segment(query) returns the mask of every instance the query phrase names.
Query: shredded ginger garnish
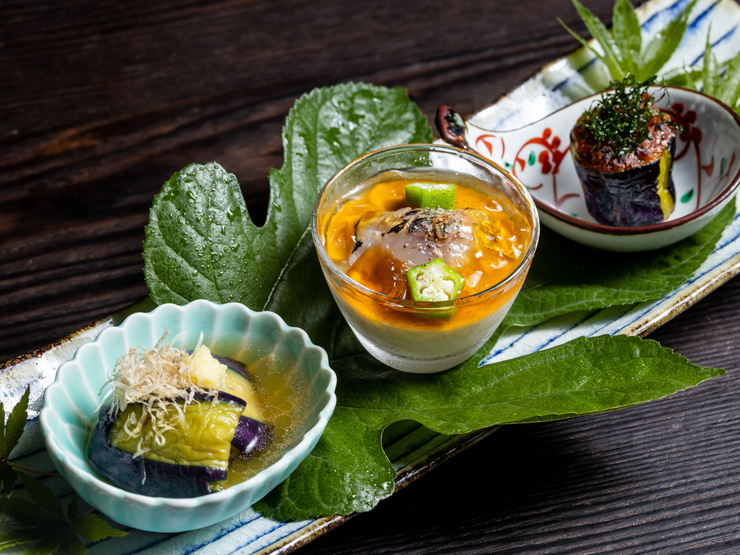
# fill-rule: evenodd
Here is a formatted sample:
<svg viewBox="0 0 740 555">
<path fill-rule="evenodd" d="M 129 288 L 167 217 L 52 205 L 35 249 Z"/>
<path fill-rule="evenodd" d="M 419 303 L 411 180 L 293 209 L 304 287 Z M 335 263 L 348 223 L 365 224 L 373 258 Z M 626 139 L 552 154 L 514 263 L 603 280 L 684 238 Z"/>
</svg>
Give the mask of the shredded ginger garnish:
<svg viewBox="0 0 740 555">
<path fill-rule="evenodd" d="M 187 426 L 181 404 L 186 405 L 192 402 L 197 393 L 217 395 L 217 391 L 199 387 L 194 380 L 195 373 L 190 364 L 190 356 L 186 351 L 173 347 L 178 337 L 167 343 L 169 331 L 167 328 L 153 349 L 132 348 L 118 359 L 111 378 L 107 383 L 112 389 L 112 399 L 109 411 L 111 415 L 116 416 L 121 413 L 131 404 L 141 404 L 143 408 L 141 416 L 138 420 L 133 413 L 130 413 L 122 429 L 131 437 L 141 437 L 135 457 L 144 453 L 150 449 L 142 447 L 141 431 L 144 425 L 150 422 L 154 435 L 153 441 L 160 446 L 165 443 L 164 433 L 168 430 L 174 429 L 176 425 Z M 194 352 L 198 350 L 202 342 L 202 333 Z"/>
</svg>

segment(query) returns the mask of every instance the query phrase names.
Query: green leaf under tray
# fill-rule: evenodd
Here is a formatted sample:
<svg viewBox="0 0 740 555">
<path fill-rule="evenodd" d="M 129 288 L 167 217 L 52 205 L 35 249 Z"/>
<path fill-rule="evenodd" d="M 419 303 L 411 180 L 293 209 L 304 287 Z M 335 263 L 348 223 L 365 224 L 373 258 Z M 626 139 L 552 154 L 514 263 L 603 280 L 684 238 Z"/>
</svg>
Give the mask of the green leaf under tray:
<svg viewBox="0 0 740 555">
<path fill-rule="evenodd" d="M 394 471 L 381 447 L 381 435 L 385 427 L 398 421 L 413 420 L 439 433 L 456 434 L 501 424 L 543 421 L 608 411 L 663 397 L 725 372 L 717 369 L 699 367 L 653 341 L 623 336 L 600 336 L 593 338 L 580 338 L 563 345 L 506 362 L 479 367 L 471 360 L 455 371 L 428 375 L 405 374 L 388 369 L 366 354 L 332 362 L 339 376 L 337 393 L 338 406 L 318 446 L 292 475 L 254 508 L 276 520 L 298 520 L 319 515 L 345 514 L 368 510 L 392 492 Z"/>
<path fill-rule="evenodd" d="M 153 299 L 159 304 L 169 302 L 181 304 L 199 298 L 220 302 L 240 302 L 255 310 L 266 309 L 282 295 L 291 296 L 292 288 L 281 286 L 283 272 L 290 267 L 303 245 L 311 242 L 309 229 L 312 210 L 318 191 L 329 178 L 346 164 L 369 151 L 396 144 L 431 141 L 431 132 L 422 113 L 408 98 L 406 91 L 357 83 L 317 89 L 301 97 L 290 112 L 283 130 L 284 166 L 270 172 L 270 198 L 266 223 L 260 229 L 251 221 L 236 178 L 214 163 L 203 166 L 194 164 L 173 175 L 154 199 L 144 245 L 145 277 Z M 311 297 L 312 286 L 324 280 L 318 272 L 303 286 L 307 294 L 298 296 L 302 306 Z"/>
<path fill-rule="evenodd" d="M 561 315 L 583 310 L 590 310 L 631 304 L 657 299 L 675 289 L 688 280 L 712 252 L 727 225 L 732 221 L 735 211 L 734 203 L 730 203 L 713 221 L 701 230 L 683 241 L 660 250 L 641 253 L 617 253 L 590 248 L 571 241 L 543 227 L 538 249 L 526 281 L 506 320 L 509 325 L 533 325 Z"/>
</svg>

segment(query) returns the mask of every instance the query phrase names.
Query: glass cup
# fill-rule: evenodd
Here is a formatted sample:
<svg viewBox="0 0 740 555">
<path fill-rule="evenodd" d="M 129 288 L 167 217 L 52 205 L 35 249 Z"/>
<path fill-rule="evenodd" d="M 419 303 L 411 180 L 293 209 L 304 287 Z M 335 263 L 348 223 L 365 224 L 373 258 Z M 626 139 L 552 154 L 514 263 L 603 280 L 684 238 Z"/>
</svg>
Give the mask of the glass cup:
<svg viewBox="0 0 740 555">
<path fill-rule="evenodd" d="M 352 162 L 332 177 L 321 190 L 313 210 L 312 234 L 324 275 L 340 310 L 362 345 L 378 360 L 398 370 L 416 373 L 432 373 L 448 369 L 470 358 L 495 331 L 512 305 L 529 269 L 539 239 L 539 221 L 535 205 L 525 186 L 498 165 L 472 152 L 445 145 L 414 144 L 386 148 L 370 153 Z M 513 271 L 499 283 L 483 291 L 447 301 L 421 302 L 389 296 L 372 290 L 348 277 L 330 258 L 324 245 L 329 221 L 343 203 L 379 183 L 399 179 L 422 181 L 449 182 L 474 189 L 491 197 L 506 197 L 528 222 L 531 232 L 519 262 Z"/>
</svg>

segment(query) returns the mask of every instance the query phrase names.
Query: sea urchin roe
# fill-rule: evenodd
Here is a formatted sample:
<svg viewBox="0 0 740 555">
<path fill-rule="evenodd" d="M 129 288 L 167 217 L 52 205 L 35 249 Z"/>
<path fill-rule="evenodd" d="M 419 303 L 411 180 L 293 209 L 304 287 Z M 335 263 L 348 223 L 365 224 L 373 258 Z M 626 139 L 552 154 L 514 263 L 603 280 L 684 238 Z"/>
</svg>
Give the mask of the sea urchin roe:
<svg viewBox="0 0 740 555">
<path fill-rule="evenodd" d="M 325 246 L 328 255 L 345 274 L 371 290 L 401 299 L 413 299 L 407 280 L 407 271 L 439 258 L 465 280 L 460 297 L 483 291 L 499 283 L 516 269 L 528 245 L 531 229 L 528 221 L 503 194 L 495 198 L 481 193 L 470 187 L 457 185 L 453 210 L 414 208 L 406 204 L 405 187 L 415 181 L 397 180 L 376 184 L 344 202 L 331 217 L 326 227 Z"/>
</svg>

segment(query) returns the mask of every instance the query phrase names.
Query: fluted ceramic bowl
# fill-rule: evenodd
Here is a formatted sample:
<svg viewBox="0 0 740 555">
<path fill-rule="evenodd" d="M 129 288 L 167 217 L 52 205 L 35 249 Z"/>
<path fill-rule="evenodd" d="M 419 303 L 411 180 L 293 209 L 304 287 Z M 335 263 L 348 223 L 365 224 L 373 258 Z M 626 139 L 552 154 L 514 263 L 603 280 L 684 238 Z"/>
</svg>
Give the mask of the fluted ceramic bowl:
<svg viewBox="0 0 740 555">
<path fill-rule="evenodd" d="M 163 305 L 149 313 L 137 313 L 127 318 L 121 326 L 106 329 L 92 342 L 81 346 L 72 360 L 60 366 L 55 382 L 46 390 L 40 421 L 49 454 L 58 470 L 84 500 L 115 521 L 139 529 L 158 532 L 177 532 L 195 529 L 216 523 L 249 507 L 290 475 L 316 444 L 334 410 L 336 375 L 329 367 L 326 352 L 312 343 L 303 330 L 287 326 L 279 316 L 270 312 L 256 313 L 237 303 L 219 305 L 206 301 L 196 301 L 183 306 Z M 233 358 L 245 364 L 263 391 L 265 404 L 292 405 L 293 415 L 281 415 L 274 424 L 279 427 L 283 420 L 290 421 L 290 433 L 277 434 L 272 453 L 265 454 L 271 463 L 251 478 L 228 489 L 200 497 L 181 499 L 143 496 L 120 489 L 95 472 L 87 462 L 86 453 L 90 429 L 97 417 L 97 410 L 110 387 L 105 384 L 119 357 L 132 347 L 152 348 L 166 329 L 171 330 L 170 337 L 183 333 L 176 346 L 183 349 L 195 347 L 202 330 L 205 344 L 215 353 Z"/>
</svg>

